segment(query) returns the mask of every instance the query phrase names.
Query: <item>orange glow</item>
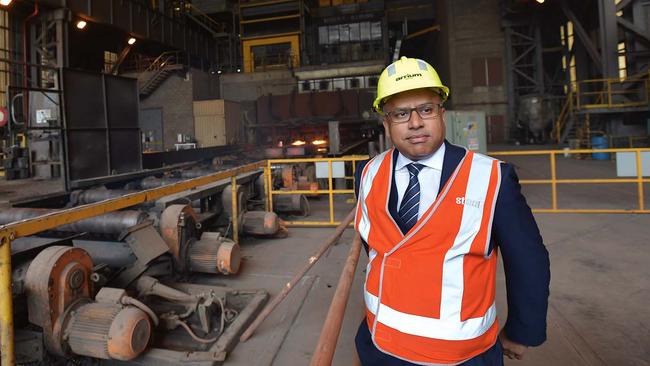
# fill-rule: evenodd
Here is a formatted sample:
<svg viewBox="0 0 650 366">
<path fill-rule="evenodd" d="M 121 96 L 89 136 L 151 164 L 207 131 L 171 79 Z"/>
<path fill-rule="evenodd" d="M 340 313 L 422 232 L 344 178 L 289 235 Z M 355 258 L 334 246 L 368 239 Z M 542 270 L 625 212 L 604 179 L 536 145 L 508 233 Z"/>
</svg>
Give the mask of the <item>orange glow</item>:
<svg viewBox="0 0 650 366">
<path fill-rule="evenodd" d="M 306 144 L 306 142 L 302 140 L 297 140 L 291 143 L 292 146 L 302 146 Z"/>
<path fill-rule="evenodd" d="M 312 141 L 312 144 L 316 146 L 324 145 L 328 143 L 327 142 L 326 140 L 319 139 L 315 139 L 317 140 Z"/>
</svg>

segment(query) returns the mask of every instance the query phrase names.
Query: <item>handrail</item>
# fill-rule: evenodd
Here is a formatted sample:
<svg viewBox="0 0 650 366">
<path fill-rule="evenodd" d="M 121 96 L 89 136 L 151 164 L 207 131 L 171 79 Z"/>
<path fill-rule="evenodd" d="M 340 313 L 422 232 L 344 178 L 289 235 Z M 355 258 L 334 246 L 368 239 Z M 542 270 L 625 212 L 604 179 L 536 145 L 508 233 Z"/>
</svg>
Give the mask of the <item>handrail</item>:
<svg viewBox="0 0 650 366">
<path fill-rule="evenodd" d="M 581 80 L 573 83 L 572 86 L 575 86 L 576 94 L 577 102 L 575 106 L 575 110 L 603 108 L 643 107 L 650 105 L 650 69 L 629 77 L 621 78 L 611 78 L 591 79 Z M 643 86 L 631 90 L 624 86 L 643 82 Z M 617 101 L 615 96 L 621 96 L 627 99 L 627 101 Z M 594 96 L 598 96 L 594 102 L 589 100 Z M 628 100 L 635 97 L 638 100 Z M 586 103 L 582 103 L 584 98 Z"/>
<path fill-rule="evenodd" d="M 157 70 L 165 65 L 170 64 L 174 64 L 177 60 L 173 59 L 180 53 L 177 51 L 166 51 L 158 56 L 149 66 L 145 71 L 146 72 Z M 167 63 L 171 61 L 173 63 Z"/>
<path fill-rule="evenodd" d="M 268 159 L 265 173 L 267 177 L 266 185 L 272 188 L 272 178 L 270 173 L 273 164 L 321 163 L 328 163 L 328 189 L 302 190 L 279 190 L 269 189 L 268 202 L 269 209 L 272 210 L 273 206 L 273 195 L 307 194 L 329 195 L 329 221 L 285 221 L 286 226 L 335 226 L 341 223 L 334 220 L 334 194 L 354 194 L 354 189 L 334 189 L 333 167 L 333 163 L 338 162 L 344 163 L 348 162 L 352 163 L 351 171 L 353 176 L 356 168 L 356 162 L 368 159 L 367 155 L 352 156 L 326 158 L 302 158 Z"/>
<path fill-rule="evenodd" d="M 157 188 L 146 190 L 116 198 L 63 210 L 29 219 L 0 226 L 0 365 L 15 365 L 15 359 L 12 293 L 11 242 L 17 238 L 31 235 L 63 225 L 115 211 L 173 194 L 229 178 L 233 181 L 237 175 L 261 169 L 266 164 L 262 161 L 235 168 Z M 237 225 L 236 220 L 237 216 L 236 196 L 234 196 L 233 205 L 233 226 Z"/>
<path fill-rule="evenodd" d="M 197 7 L 191 3 L 189 3 L 190 9 L 191 11 L 195 13 L 201 17 L 201 21 L 207 26 L 209 24 L 208 28 L 211 28 L 211 32 L 213 32 L 213 34 L 217 34 L 220 29 L 221 25 L 221 24 L 217 22 L 213 19 L 207 14 Z"/>
<path fill-rule="evenodd" d="M 518 182 L 523 185 L 528 184 L 551 184 L 551 208 L 536 209 L 536 208 L 531 209 L 535 213 L 610 213 L 614 214 L 623 213 L 629 214 L 630 213 L 649 214 L 650 210 L 645 208 L 643 183 L 650 183 L 650 179 L 646 179 L 643 177 L 641 153 L 645 153 L 650 152 L 650 148 L 610 148 L 606 149 L 543 150 L 517 151 L 503 151 L 487 152 L 491 156 L 512 156 L 535 155 L 549 155 L 551 179 L 532 179 L 530 180 L 522 179 Z M 558 208 L 557 197 L 557 184 L 612 184 L 615 183 L 637 183 L 638 209 L 562 209 Z M 596 179 L 557 179 L 556 158 L 557 155 L 572 154 L 607 153 L 610 152 L 630 152 L 636 154 L 636 178 Z"/>
</svg>

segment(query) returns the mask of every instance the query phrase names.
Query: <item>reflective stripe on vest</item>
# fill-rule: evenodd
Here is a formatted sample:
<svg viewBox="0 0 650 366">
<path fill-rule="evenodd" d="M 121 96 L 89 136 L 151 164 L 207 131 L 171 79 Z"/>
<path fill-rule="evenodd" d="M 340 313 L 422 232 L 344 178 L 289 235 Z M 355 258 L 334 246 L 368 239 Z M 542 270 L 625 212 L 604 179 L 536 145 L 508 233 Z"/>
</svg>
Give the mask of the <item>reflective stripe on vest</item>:
<svg viewBox="0 0 650 366">
<path fill-rule="evenodd" d="M 496 251 L 488 254 L 493 214 L 500 183 L 500 161 L 468 151 L 435 201 L 409 232 L 403 235 L 387 209 L 394 170 L 393 149 L 370 160 L 362 174 L 355 224 L 358 231 L 371 249 L 364 288 L 369 326 L 376 346 L 383 351 L 409 361 L 422 364 L 459 363 L 484 351 L 494 343 L 498 329 L 494 299 L 496 264 Z"/>
</svg>

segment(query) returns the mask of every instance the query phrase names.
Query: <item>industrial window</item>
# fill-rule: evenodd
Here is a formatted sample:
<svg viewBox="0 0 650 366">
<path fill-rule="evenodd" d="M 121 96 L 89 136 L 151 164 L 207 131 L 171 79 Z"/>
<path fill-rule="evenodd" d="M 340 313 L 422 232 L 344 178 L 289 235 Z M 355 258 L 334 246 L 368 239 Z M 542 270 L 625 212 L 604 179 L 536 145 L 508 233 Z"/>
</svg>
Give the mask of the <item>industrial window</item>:
<svg viewBox="0 0 650 366">
<path fill-rule="evenodd" d="M 480 57 L 480 58 L 471 58 L 471 65 L 472 85 L 473 87 L 490 86 L 501 86 L 503 82 L 502 71 L 502 59 L 498 57 Z"/>
<path fill-rule="evenodd" d="M 104 71 L 105 73 L 109 73 L 111 72 L 113 67 L 117 62 L 118 58 L 118 54 L 108 51 L 104 51 Z"/>
<path fill-rule="evenodd" d="M 334 63 L 381 59 L 383 58 L 382 25 L 381 21 L 367 22 L 326 25 L 318 27 L 318 33 L 319 53 L 317 63 Z"/>
<path fill-rule="evenodd" d="M 626 51 L 625 42 L 620 42 L 618 45 L 618 56 L 619 72 L 619 76 L 622 80 L 623 79 L 627 77 Z"/>
<path fill-rule="evenodd" d="M 329 81 L 327 80 L 322 80 L 320 81 L 319 82 L 319 90 L 327 90 L 329 87 Z"/>
<path fill-rule="evenodd" d="M 560 27 L 560 34 L 561 42 L 562 46 L 566 48 L 567 53 L 570 57 L 566 55 L 562 55 L 562 64 L 565 74 L 568 70 L 569 84 L 572 91 L 575 90 L 576 85 L 575 83 L 577 79 L 576 76 L 576 63 L 575 56 L 573 52 L 574 38 L 573 27 L 573 23 L 569 20 L 564 26 Z M 565 93 L 569 93 L 569 89 L 567 85 L 565 85 L 564 88 Z"/>
<path fill-rule="evenodd" d="M 382 29 L 380 20 L 375 22 L 367 22 L 331 25 L 325 26 L 320 26 L 318 29 L 318 39 L 320 45 L 325 45 L 352 42 L 365 41 L 374 41 L 382 39 Z"/>
</svg>

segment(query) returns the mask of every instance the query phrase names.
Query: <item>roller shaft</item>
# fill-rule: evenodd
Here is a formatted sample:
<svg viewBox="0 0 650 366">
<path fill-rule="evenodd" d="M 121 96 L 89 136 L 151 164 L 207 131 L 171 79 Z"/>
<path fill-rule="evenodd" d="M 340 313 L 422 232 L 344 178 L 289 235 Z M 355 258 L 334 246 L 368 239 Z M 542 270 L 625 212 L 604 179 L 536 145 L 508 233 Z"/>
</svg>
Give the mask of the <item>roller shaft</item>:
<svg viewBox="0 0 650 366">
<path fill-rule="evenodd" d="M 100 234 L 119 234 L 124 230 L 141 222 L 146 219 L 147 215 L 143 212 L 129 210 L 131 211 L 122 211 L 112 212 L 104 215 L 83 220 L 70 224 L 58 227 L 56 230 L 66 232 L 88 232 Z M 0 225 L 6 224 L 32 218 L 50 213 L 57 212 L 57 210 L 36 208 L 11 208 L 0 212 Z"/>
</svg>

